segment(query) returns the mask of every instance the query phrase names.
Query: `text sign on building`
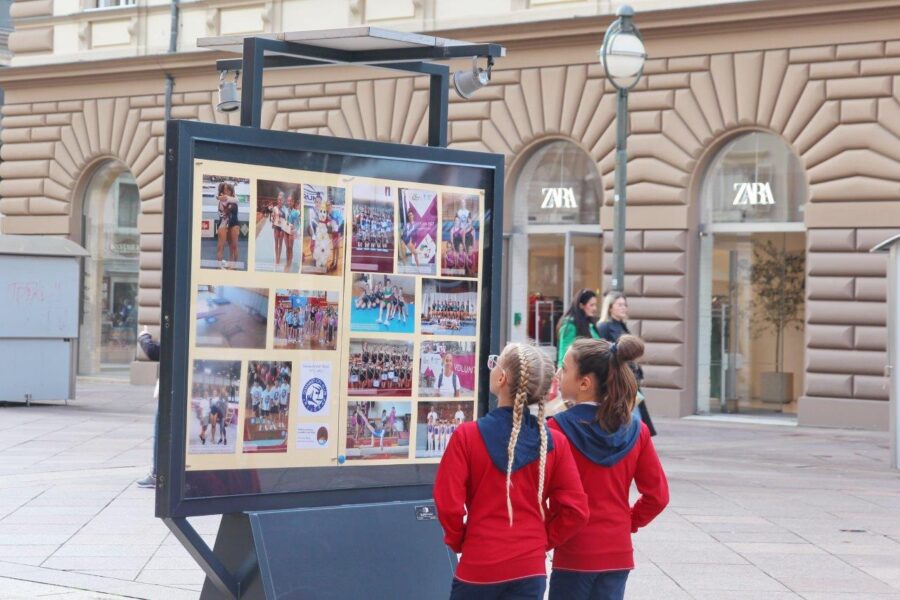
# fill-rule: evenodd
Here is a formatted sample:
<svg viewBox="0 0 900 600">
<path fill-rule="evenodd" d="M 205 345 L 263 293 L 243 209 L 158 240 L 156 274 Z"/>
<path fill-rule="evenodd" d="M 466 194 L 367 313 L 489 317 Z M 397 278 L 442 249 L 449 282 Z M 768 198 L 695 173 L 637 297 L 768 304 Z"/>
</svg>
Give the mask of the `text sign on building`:
<svg viewBox="0 0 900 600">
<path fill-rule="evenodd" d="M 750 182 L 733 183 L 735 194 L 733 202 L 733 206 L 754 205 L 775 205 L 770 183 Z"/>
<path fill-rule="evenodd" d="M 542 188 L 543 200 L 541 207 L 543 209 L 566 208 L 564 209 L 577 209 L 578 207 L 573 188 L 569 187 L 559 187 L 557 188 Z"/>
</svg>

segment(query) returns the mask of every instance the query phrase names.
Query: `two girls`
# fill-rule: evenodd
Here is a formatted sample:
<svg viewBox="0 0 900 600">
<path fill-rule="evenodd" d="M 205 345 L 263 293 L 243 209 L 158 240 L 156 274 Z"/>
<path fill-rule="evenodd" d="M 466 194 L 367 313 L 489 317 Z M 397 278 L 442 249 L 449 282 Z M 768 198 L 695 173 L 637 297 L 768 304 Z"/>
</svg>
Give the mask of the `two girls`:
<svg viewBox="0 0 900 600">
<path fill-rule="evenodd" d="M 446 544 L 454 551 L 462 554 L 452 586 L 451 600 L 517 598 L 542 599 L 546 586 L 546 551 L 563 543 L 583 526 L 588 516 L 587 501 L 568 443 L 560 432 L 548 429 L 544 419 L 544 401 L 554 372 L 553 363 L 537 347 L 509 343 L 500 356 L 490 356 L 490 390 L 498 399 L 498 407 L 477 421 L 462 423 L 450 438 L 436 476 L 434 497 Z M 537 417 L 532 416 L 528 408 L 537 404 Z"/>
</svg>

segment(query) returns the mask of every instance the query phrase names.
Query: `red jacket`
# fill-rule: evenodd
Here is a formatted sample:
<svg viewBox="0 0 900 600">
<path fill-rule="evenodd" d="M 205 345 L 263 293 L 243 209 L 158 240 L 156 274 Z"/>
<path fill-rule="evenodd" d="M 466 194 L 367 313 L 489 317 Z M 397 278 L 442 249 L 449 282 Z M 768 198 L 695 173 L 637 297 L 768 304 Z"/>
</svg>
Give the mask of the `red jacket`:
<svg viewBox="0 0 900 600">
<path fill-rule="evenodd" d="M 566 435 L 573 447 L 573 453 L 590 506 L 590 518 L 588 524 L 554 551 L 553 569 L 592 572 L 633 569 L 634 565 L 631 534 L 652 521 L 668 505 L 669 497 L 667 480 L 653 445 L 647 426 L 637 421 L 613 434 L 594 435 L 600 426 L 588 426 L 597 408 L 590 405 L 579 405 L 565 412 L 580 418 L 567 421 L 569 425 L 562 427 L 554 418 L 549 421 L 550 428 L 556 432 L 571 433 L 573 424 L 579 428 L 575 435 Z M 629 491 L 634 480 L 641 495 L 632 508 L 629 501 Z"/>
<path fill-rule="evenodd" d="M 545 506 L 548 498 L 554 507 L 553 514 L 545 507 L 546 522 L 542 520 L 537 501 L 539 460 L 531 460 L 513 472 L 510 493 L 515 523 L 510 527 L 507 508 L 505 458 L 502 471 L 497 463 L 506 453 L 506 443 L 502 443 L 503 432 L 491 437 L 477 422 L 467 422 L 456 429 L 441 460 L 434 487 L 434 498 L 447 545 L 462 556 L 456 571 L 456 579 L 471 583 L 488 584 L 536 576 L 546 576 L 546 551 L 559 545 L 578 531 L 588 519 L 587 499 L 581 485 L 569 445 L 561 433 L 550 431 L 552 449 L 547 454 L 544 494 Z M 533 455 L 521 450 L 527 436 L 521 433 L 516 456 L 524 455 L 528 461 Z M 497 409 L 482 419 L 489 419 L 496 414 L 511 421 L 509 409 Z M 534 425 L 531 438 L 538 429 Z"/>
</svg>

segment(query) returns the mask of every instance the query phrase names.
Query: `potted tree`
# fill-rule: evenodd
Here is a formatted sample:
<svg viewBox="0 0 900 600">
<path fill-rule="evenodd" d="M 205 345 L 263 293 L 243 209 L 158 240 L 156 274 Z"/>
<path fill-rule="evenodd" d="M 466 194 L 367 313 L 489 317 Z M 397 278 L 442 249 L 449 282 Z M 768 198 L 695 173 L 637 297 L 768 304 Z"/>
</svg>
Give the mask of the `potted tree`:
<svg viewBox="0 0 900 600">
<path fill-rule="evenodd" d="M 793 252 L 777 247 L 770 239 L 753 243 L 753 262 L 750 275 L 754 296 L 752 303 L 754 336 L 770 333 L 775 335 L 775 372 L 762 372 L 762 401 L 785 404 L 793 401 L 793 373 L 784 373 L 784 335 L 787 328 L 792 327 L 799 330 L 802 326 L 802 309 L 805 297 L 805 255 L 801 252 Z"/>
</svg>

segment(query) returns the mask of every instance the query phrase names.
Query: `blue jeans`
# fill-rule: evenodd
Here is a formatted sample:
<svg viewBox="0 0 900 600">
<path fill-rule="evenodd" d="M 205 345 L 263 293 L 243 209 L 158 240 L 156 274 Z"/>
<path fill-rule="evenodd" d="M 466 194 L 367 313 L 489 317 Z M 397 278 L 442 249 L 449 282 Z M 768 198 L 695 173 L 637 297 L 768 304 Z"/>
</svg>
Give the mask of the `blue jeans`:
<svg viewBox="0 0 900 600">
<path fill-rule="evenodd" d="M 546 576 L 536 576 L 512 581 L 494 584 L 478 584 L 466 583 L 454 578 L 451 591 L 450 600 L 542 600 L 546 587 Z"/>
<path fill-rule="evenodd" d="M 625 589 L 630 570 L 600 572 L 581 572 L 562 570 L 553 570 L 551 574 L 549 600 L 624 600 Z"/>
</svg>

